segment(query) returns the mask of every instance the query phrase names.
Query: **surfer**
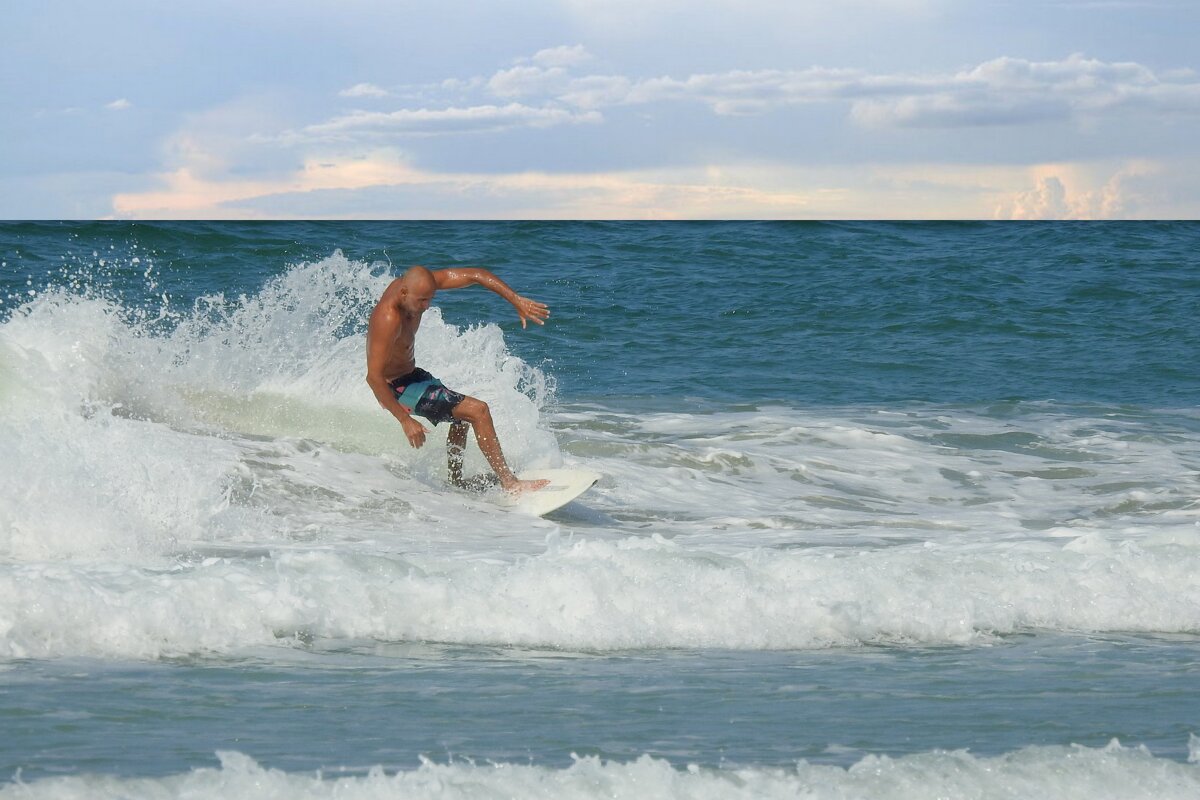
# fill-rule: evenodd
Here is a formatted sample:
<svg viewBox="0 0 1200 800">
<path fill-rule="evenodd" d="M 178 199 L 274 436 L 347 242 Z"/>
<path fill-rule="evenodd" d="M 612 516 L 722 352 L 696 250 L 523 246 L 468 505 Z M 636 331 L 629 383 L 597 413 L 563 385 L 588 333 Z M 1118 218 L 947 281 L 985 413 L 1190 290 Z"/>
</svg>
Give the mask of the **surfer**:
<svg viewBox="0 0 1200 800">
<path fill-rule="evenodd" d="M 367 335 L 367 381 L 381 406 L 395 416 L 402 426 L 411 446 L 418 449 L 424 444 L 427 430 L 413 415 L 421 416 L 436 425 L 444 421 L 450 422 L 447 445 L 449 479 L 456 486 L 470 488 L 473 482 L 463 481 L 462 470 L 468 425 L 473 429 L 481 450 L 504 491 L 516 493 L 538 489 L 547 484 L 545 480 L 525 481 L 518 478 L 509 467 L 501 450 L 488 405 L 483 401 L 451 390 L 429 373 L 415 365 L 415 336 L 422 317 L 437 291 L 480 285 L 498 294 L 514 306 L 524 328 L 529 320 L 541 325 L 550 314 L 545 304 L 520 296 L 489 270 L 480 268 L 453 268 L 434 271 L 418 266 L 411 268 L 388 286 L 370 317 Z"/>
</svg>

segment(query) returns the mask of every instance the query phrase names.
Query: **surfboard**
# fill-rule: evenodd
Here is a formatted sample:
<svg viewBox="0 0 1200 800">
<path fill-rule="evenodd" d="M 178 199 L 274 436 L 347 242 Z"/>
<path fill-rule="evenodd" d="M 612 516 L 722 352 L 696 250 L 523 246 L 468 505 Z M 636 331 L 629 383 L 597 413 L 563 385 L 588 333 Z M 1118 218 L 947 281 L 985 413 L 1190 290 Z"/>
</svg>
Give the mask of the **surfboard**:
<svg viewBox="0 0 1200 800">
<path fill-rule="evenodd" d="M 542 516 L 560 508 L 580 496 L 595 484 L 601 476 L 588 470 L 566 469 L 540 469 L 519 473 L 518 477 L 524 480 L 533 480 L 546 479 L 550 481 L 548 485 L 536 491 L 525 492 L 515 497 L 503 492 L 496 492 L 494 496 L 496 504 L 507 510 Z"/>
</svg>

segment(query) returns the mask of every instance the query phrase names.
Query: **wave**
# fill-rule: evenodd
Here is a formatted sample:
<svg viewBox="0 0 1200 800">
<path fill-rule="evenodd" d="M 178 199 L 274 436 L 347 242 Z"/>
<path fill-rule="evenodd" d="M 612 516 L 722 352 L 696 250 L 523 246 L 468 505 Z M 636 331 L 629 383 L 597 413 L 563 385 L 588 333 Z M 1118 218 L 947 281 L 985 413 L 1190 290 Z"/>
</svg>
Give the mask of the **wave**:
<svg viewBox="0 0 1200 800">
<path fill-rule="evenodd" d="M 1200 460 L 1200 422 L 1191 412 L 1021 403 L 982 408 L 799 408 L 699 405 L 658 412 L 560 401 L 550 377 L 511 354 L 498 327 L 455 328 L 431 309 L 417 339 L 423 362 L 457 388 L 485 397 L 494 409 L 505 450 L 517 466 L 553 466 L 576 458 L 605 476 L 576 510 L 550 521 L 498 513 L 483 500 L 445 491 L 443 427 L 414 452 L 363 382 L 362 325 L 387 276 L 338 255 L 292 268 L 249 297 L 206 296 L 182 311 L 165 304 L 146 314 L 105 296 L 45 291 L 0 322 L 0 448 L 17 468 L 0 471 L 0 658 L 98 655 L 137 658 L 230 653 L 265 645 L 302 646 L 313 639 L 445 642 L 586 650 L 675 648 L 776 649 L 911 643 L 966 643 L 1029 630 L 1200 633 L 1200 527 L 1192 477 Z M 467 470 L 487 469 L 472 447 Z"/>
<path fill-rule="evenodd" d="M 0 448 L 13 468 L 0 472 L 0 559 L 85 558 L 123 554 L 132 559 L 170 551 L 183 542 L 222 538 L 239 525 L 262 533 L 271 527 L 261 514 L 249 514 L 239 501 L 267 479 L 252 470 L 262 440 L 313 440 L 321 447 L 385 457 L 406 475 L 432 482 L 440 464 L 445 427 L 434 431 L 422 452 L 409 450 L 398 425 L 379 409 L 364 381 L 363 328 L 369 310 L 388 280 L 371 268 L 338 255 L 292 268 L 249 297 L 204 296 L 182 311 L 163 304 L 154 315 L 99 293 L 47 290 L 29 299 L 0 324 Z M 437 308 L 429 311 L 416 341 L 424 363 L 452 386 L 487 399 L 496 411 L 497 426 L 511 458 L 528 466 L 553 466 L 560 458 L 554 437 L 541 426 L 541 410 L 553 396 L 553 384 L 542 372 L 508 353 L 501 330 L 492 324 L 463 330 L 444 323 Z M 467 467 L 483 470 L 483 459 L 474 453 Z"/>
<path fill-rule="evenodd" d="M 403 557 L 377 550 L 351 553 L 321 549 L 265 554 L 256 559 L 210 556 L 193 563 L 155 570 L 115 564 L 25 564 L 0 572 L 0 656 L 7 658 L 82 656 L 141 658 L 234 653 L 261 646 L 307 647 L 314 639 L 444 642 L 593 651 L 670 648 L 803 649 L 870 644 L 964 644 L 1031 630 L 1200 633 L 1200 535 L 1155 543 L 1110 543 L 1099 537 L 1083 538 L 1062 548 L 1043 545 L 948 548 L 917 546 L 845 553 L 824 549 L 786 552 L 763 550 L 732 557 L 680 546 L 661 537 L 553 543 L 543 554 L 509 563 L 412 555 Z"/>
<path fill-rule="evenodd" d="M 882 798 L 970 797 L 974 798 L 1049 797 L 1055 798 L 1189 800 L 1200 794 L 1200 747 L 1192 736 L 1190 763 L 1185 764 L 1158 758 L 1143 747 L 1124 747 L 1114 740 L 1104 748 L 1036 746 L 993 757 L 975 756 L 966 751 L 935 751 L 899 757 L 869 755 L 847 768 L 799 762 L 794 768 L 676 768 L 666 760 L 645 756 L 629 762 L 605 761 L 596 757 L 577 757 L 563 769 L 506 763 L 437 763 L 424 759 L 417 769 L 390 772 L 378 766 L 361 775 L 291 773 L 266 767 L 239 752 L 217 752 L 220 768 L 200 768 L 164 778 L 126 778 L 91 775 L 47 778 L 27 783 L 19 780 L 0 790 L 0 797 L 103 800 L 138 796 L 236 799 L 244 797 L 341 798 L 476 798 L 480 797 L 583 798 L 825 798 L 869 797 Z"/>
</svg>

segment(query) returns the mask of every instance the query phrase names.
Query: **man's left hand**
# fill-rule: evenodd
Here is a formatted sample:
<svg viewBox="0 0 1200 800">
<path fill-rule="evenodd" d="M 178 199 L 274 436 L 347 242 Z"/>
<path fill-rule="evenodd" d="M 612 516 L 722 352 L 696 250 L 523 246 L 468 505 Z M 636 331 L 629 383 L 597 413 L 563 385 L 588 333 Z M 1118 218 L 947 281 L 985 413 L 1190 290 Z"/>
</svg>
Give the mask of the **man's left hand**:
<svg viewBox="0 0 1200 800">
<path fill-rule="evenodd" d="M 549 317 L 549 312 L 548 308 L 545 304 L 519 295 L 513 303 L 521 320 L 522 326 L 524 329 L 530 320 L 540 325 L 544 325 L 544 320 Z"/>
</svg>

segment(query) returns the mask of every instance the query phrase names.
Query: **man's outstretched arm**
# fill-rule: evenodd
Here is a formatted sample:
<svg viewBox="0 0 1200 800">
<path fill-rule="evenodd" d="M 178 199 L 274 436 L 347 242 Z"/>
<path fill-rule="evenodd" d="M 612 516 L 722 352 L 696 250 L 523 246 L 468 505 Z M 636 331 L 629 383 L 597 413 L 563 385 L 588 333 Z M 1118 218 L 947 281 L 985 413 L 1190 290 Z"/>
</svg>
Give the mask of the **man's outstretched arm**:
<svg viewBox="0 0 1200 800">
<path fill-rule="evenodd" d="M 437 288 L 441 290 L 461 288 L 472 285 L 480 285 L 496 293 L 512 304 L 520 317 L 523 329 L 530 320 L 542 326 L 549 315 L 548 307 L 543 303 L 521 296 L 489 270 L 482 268 L 451 268 L 433 272 Z"/>
</svg>

